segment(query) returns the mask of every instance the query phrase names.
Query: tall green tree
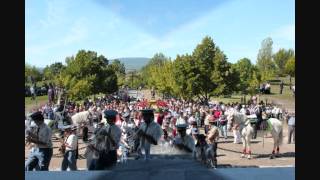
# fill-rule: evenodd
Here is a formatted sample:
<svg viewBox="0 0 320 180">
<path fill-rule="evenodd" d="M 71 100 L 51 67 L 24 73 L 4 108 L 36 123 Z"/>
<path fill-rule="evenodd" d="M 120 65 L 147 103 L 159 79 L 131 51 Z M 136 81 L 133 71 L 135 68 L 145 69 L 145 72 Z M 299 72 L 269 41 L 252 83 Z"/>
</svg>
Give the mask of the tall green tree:
<svg viewBox="0 0 320 180">
<path fill-rule="evenodd" d="M 116 59 L 114 60 L 113 60 L 111 64 L 110 65 L 110 66 L 116 74 L 117 78 L 117 84 L 119 87 L 123 87 L 121 86 L 125 85 L 126 77 L 126 69 L 124 63 L 123 64 L 120 60 Z"/>
<path fill-rule="evenodd" d="M 202 41 L 200 44 L 199 43 L 193 52 L 192 57 L 193 58 L 194 58 L 196 68 L 197 68 L 196 72 L 197 77 L 195 80 L 196 86 L 195 90 L 197 91 L 196 93 L 200 99 L 200 100 L 207 103 L 210 97 L 210 93 L 214 91 L 217 87 L 217 84 L 211 82 L 211 79 L 215 79 L 217 82 L 220 77 L 213 75 L 212 72 L 216 73 L 218 72 L 214 72 L 214 60 L 216 53 L 216 48 L 212 38 L 208 36 L 206 36 Z"/>
<path fill-rule="evenodd" d="M 260 77 L 257 71 L 253 71 L 252 77 L 249 82 L 248 85 L 248 93 L 251 95 L 253 95 L 257 93 L 257 88 L 258 88 L 261 81 Z"/>
<path fill-rule="evenodd" d="M 273 55 L 273 59 L 275 64 L 276 64 L 278 72 L 277 72 L 279 76 L 284 76 L 285 74 L 285 66 L 287 62 L 290 58 L 294 56 L 294 52 L 293 49 L 285 50 L 287 49 L 280 48 L 278 52 Z"/>
<path fill-rule="evenodd" d="M 286 75 L 287 73 L 290 77 L 290 85 L 291 83 L 291 78 L 294 77 L 295 77 L 295 58 L 294 56 L 290 58 L 287 62 L 285 66 L 285 69 Z"/>
<path fill-rule="evenodd" d="M 175 94 L 183 99 L 188 100 L 192 100 L 195 95 L 197 95 L 196 91 L 198 90 L 196 88 L 198 84 L 197 78 L 198 80 L 199 76 L 198 69 L 196 68 L 195 61 L 191 55 L 185 54 L 187 55 L 178 55 L 173 63 L 173 75 L 175 83 Z"/>
<path fill-rule="evenodd" d="M 211 80 L 215 87 L 211 93 L 210 92 L 210 97 L 214 95 L 216 96 L 225 95 L 229 95 L 233 92 L 237 90 L 237 85 L 239 82 L 239 76 L 237 72 L 231 68 L 231 63 L 227 62 L 227 58 L 225 54 L 221 51 L 219 47 L 216 47 L 216 54 L 214 58 L 214 68 L 212 73 Z"/>
<path fill-rule="evenodd" d="M 170 61 L 172 60 L 168 60 L 164 62 L 163 66 L 162 66 L 159 68 L 154 69 L 155 75 L 155 85 L 159 92 L 168 95 L 176 95 L 177 93 L 177 87 L 175 81 L 175 79 L 173 73 L 173 62 Z"/>
<path fill-rule="evenodd" d="M 276 67 L 272 59 L 272 48 L 273 42 L 271 38 L 269 37 L 262 41 L 260 50 L 259 51 L 257 59 L 257 66 L 261 74 L 262 80 L 264 81 L 272 78 L 275 76 L 276 68 Z"/>
<path fill-rule="evenodd" d="M 145 84 L 150 88 L 154 87 L 156 82 L 155 81 L 157 77 L 156 78 L 156 73 L 155 69 L 160 68 L 164 65 L 165 62 L 169 60 L 163 53 L 156 53 L 149 61 L 147 65 L 143 67 L 141 71 L 142 75 L 145 79 L 143 82 Z"/>
<path fill-rule="evenodd" d="M 240 81 L 238 84 L 238 88 L 243 94 L 247 94 L 250 82 L 252 79 L 253 78 L 254 66 L 248 58 L 243 58 L 239 60 L 238 61 L 238 62 L 234 64 L 233 65 L 234 69 L 238 72 Z"/>
<path fill-rule="evenodd" d="M 46 80 L 54 80 L 54 78 L 55 78 L 60 75 L 60 74 L 65 68 L 65 67 L 61 62 L 57 62 L 50 65 L 51 66 L 46 66 L 43 71 L 43 74 Z"/>
<path fill-rule="evenodd" d="M 108 60 L 103 55 L 97 56 L 97 53 L 93 51 L 80 50 L 75 57 L 70 57 L 66 58 L 66 63 L 67 65 L 63 72 L 63 76 L 59 78 L 60 83 L 64 85 L 72 94 L 72 97 L 77 98 L 81 98 L 86 95 L 89 95 L 101 93 L 110 93 L 114 92 L 118 90 L 117 82 L 117 78 L 116 74 L 110 65 L 108 65 Z M 86 88 L 80 93 L 76 88 L 82 87 L 86 85 L 90 88 Z"/>
<path fill-rule="evenodd" d="M 29 78 L 30 80 L 29 76 L 30 78 L 31 76 L 35 83 L 36 82 L 41 81 L 43 77 L 43 75 L 39 68 L 35 67 L 37 66 L 32 66 L 28 64 L 25 64 L 25 81 L 26 83 L 29 82 Z"/>
</svg>

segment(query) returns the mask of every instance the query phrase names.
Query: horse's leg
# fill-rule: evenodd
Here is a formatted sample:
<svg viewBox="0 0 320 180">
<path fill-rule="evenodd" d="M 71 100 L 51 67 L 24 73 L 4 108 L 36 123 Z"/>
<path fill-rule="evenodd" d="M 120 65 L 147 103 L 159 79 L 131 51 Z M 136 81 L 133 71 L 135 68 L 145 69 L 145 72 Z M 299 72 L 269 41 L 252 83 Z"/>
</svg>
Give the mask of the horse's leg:
<svg viewBox="0 0 320 180">
<path fill-rule="evenodd" d="M 270 159 L 273 159 L 275 155 L 275 152 L 277 141 L 274 136 L 274 144 L 272 153 L 270 157 Z"/>
<path fill-rule="evenodd" d="M 276 143 L 277 147 L 276 152 L 276 157 L 279 157 L 280 152 L 279 154 L 279 152 L 280 148 L 279 150 L 280 141 L 280 137 L 277 137 L 277 145 Z M 279 135 L 278 134 L 278 136 L 279 136 Z"/>
<path fill-rule="evenodd" d="M 241 157 L 242 158 L 244 158 L 246 154 L 246 141 L 244 137 L 241 137 L 243 146 L 243 151 Z"/>
<path fill-rule="evenodd" d="M 248 157 L 246 158 L 251 159 L 251 146 L 250 148 L 251 144 L 251 141 L 250 143 L 251 138 L 251 134 L 246 137 L 247 139 L 246 140 L 248 152 Z"/>
</svg>

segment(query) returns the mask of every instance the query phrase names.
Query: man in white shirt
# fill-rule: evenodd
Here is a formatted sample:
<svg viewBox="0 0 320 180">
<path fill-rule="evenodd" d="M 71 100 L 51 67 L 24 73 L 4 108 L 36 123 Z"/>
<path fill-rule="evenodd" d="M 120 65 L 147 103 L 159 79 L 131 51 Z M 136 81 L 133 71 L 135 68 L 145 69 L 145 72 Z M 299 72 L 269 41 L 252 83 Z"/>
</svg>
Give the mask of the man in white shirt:
<svg viewBox="0 0 320 180">
<path fill-rule="evenodd" d="M 41 171 L 48 171 L 48 169 L 53 152 L 52 145 L 52 140 L 51 142 L 52 134 L 51 130 L 44 122 L 44 118 L 41 112 L 39 111 L 38 111 L 30 115 L 30 118 L 35 122 L 36 126 L 36 132 L 28 132 L 27 136 L 26 141 L 34 144 L 34 151 L 31 152 L 26 162 L 25 163 L 25 170 L 27 171 L 31 171 L 38 166 Z"/>
<path fill-rule="evenodd" d="M 69 126 L 65 128 L 65 140 L 63 146 L 65 149 L 65 153 L 62 161 L 61 170 L 64 171 L 69 167 L 71 171 L 73 171 L 77 170 L 76 160 L 76 156 L 78 143 L 78 137 L 74 134 L 71 131 L 75 129 L 70 127 L 72 126 Z"/>
<path fill-rule="evenodd" d="M 93 159 L 88 169 L 91 170 L 103 170 L 107 168 L 110 168 L 117 163 L 117 149 L 119 148 L 119 144 L 121 136 L 121 129 L 116 125 L 115 124 L 117 113 L 118 115 L 117 111 L 111 110 L 108 110 L 104 111 L 104 117 L 105 117 L 107 121 L 107 125 L 104 127 L 95 135 L 93 144 L 90 144 L 88 147 L 93 150 L 94 154 L 93 155 Z"/>
<path fill-rule="evenodd" d="M 158 144 L 158 140 L 159 140 L 163 133 L 163 132 L 159 124 L 155 122 L 154 121 L 154 114 L 153 110 L 149 109 L 147 109 L 140 111 L 142 112 L 142 116 L 144 121 L 141 125 L 138 131 L 137 130 L 137 135 L 140 139 L 140 145 L 138 149 L 138 155 L 137 159 L 140 159 L 138 158 L 142 157 L 142 150 L 144 150 L 144 158 L 145 160 L 149 160 L 150 158 L 150 152 L 151 144 L 156 145 Z"/>
<path fill-rule="evenodd" d="M 194 150 L 195 144 L 194 140 L 191 135 L 186 134 L 186 132 L 187 124 L 177 124 L 177 126 L 178 136 L 174 138 L 173 142 L 172 142 L 174 146 L 175 147 L 186 152 L 193 152 Z"/>
</svg>

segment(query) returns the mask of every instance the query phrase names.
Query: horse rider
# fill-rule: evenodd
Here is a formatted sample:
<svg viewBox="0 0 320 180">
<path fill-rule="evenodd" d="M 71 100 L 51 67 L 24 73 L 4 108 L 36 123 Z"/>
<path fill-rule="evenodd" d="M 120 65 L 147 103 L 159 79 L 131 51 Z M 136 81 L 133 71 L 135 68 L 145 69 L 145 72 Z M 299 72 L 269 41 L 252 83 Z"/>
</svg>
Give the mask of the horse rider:
<svg viewBox="0 0 320 180">
<path fill-rule="evenodd" d="M 110 168 L 117 163 L 117 149 L 118 149 L 121 136 L 121 129 L 117 126 L 115 124 L 117 113 L 117 111 L 111 110 L 106 110 L 104 113 L 104 117 L 105 117 L 107 121 L 107 125 L 99 130 L 95 136 L 94 139 L 94 144 L 90 144 L 89 147 L 95 151 L 93 159 L 89 167 L 89 170 L 103 170 L 107 168 Z"/>
<path fill-rule="evenodd" d="M 138 157 L 135 159 L 138 159 L 142 157 L 142 150 L 144 150 L 144 159 L 146 160 L 150 159 L 150 148 L 151 144 L 156 145 L 158 144 L 158 140 L 159 140 L 163 133 L 162 129 L 158 123 L 154 122 L 154 111 L 151 109 L 144 109 L 146 110 L 141 110 L 142 116 L 142 117 L 144 121 L 140 126 L 139 130 L 136 133 L 137 135 L 140 139 L 140 144 L 138 150 Z"/>
<path fill-rule="evenodd" d="M 25 163 L 25 170 L 27 171 L 31 171 L 38 166 L 41 171 L 48 171 L 49 166 L 50 162 L 53 152 L 52 143 L 51 139 L 52 135 L 51 129 L 44 123 L 44 118 L 41 112 L 39 111 L 38 111 L 31 114 L 30 117 L 35 123 L 36 125 L 36 132 L 28 132 L 26 139 L 27 142 L 31 142 L 35 145 L 34 150 L 30 154 L 26 162 Z"/>
</svg>

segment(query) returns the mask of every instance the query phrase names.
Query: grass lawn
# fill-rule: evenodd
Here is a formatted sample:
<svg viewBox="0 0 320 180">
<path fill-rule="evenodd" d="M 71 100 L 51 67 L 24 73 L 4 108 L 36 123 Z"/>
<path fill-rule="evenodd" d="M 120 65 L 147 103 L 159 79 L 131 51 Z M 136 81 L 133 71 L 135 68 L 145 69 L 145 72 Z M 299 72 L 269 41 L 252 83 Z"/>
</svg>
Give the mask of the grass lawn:
<svg viewBox="0 0 320 180">
<path fill-rule="evenodd" d="M 35 101 L 30 99 L 32 98 L 30 97 L 25 97 L 25 110 L 28 111 L 32 109 L 32 108 L 39 107 L 39 106 L 48 102 L 48 96 L 46 95 L 44 96 L 37 96 Z"/>
</svg>

